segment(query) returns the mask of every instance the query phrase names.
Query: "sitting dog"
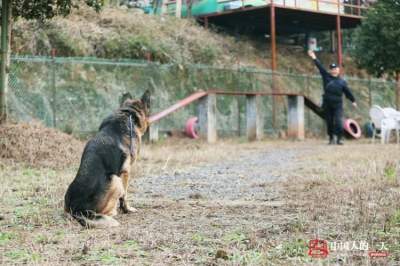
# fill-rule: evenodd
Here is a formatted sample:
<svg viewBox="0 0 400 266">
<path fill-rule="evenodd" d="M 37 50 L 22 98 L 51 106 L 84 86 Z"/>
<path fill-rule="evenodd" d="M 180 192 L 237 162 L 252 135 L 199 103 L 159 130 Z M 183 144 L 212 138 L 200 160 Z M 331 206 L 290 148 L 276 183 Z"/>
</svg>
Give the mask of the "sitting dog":
<svg viewBox="0 0 400 266">
<path fill-rule="evenodd" d="M 129 180 L 131 166 L 137 158 L 140 148 L 142 136 L 148 128 L 148 122 L 150 98 L 150 94 L 147 90 L 140 100 L 133 100 L 130 94 L 124 94 L 120 108 L 102 122 L 98 132 L 93 139 L 89 140 L 85 147 L 81 160 L 79 169 L 75 178 L 68 188 L 65 197 L 65 211 L 72 215 L 81 225 L 89 228 L 94 227 L 107 227 L 118 226 L 120 223 L 111 217 L 116 216 L 118 207 L 125 213 L 136 211 L 127 204 L 127 191 Z"/>
</svg>

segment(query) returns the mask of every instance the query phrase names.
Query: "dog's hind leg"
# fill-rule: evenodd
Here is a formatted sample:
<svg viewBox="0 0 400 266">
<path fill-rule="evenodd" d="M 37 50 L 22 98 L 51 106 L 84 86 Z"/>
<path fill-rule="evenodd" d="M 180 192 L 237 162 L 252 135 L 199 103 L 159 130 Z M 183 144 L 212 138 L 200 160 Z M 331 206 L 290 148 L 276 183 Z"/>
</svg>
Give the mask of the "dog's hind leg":
<svg viewBox="0 0 400 266">
<path fill-rule="evenodd" d="M 87 228 L 104 228 L 115 227 L 120 225 L 120 223 L 112 217 L 110 216 L 100 214 L 96 214 L 95 217 L 89 218 L 82 216 L 74 216 L 75 219 L 83 226 Z"/>
<path fill-rule="evenodd" d="M 129 206 L 128 202 L 127 201 L 127 196 L 129 181 L 129 172 L 127 171 L 123 171 L 121 174 L 122 183 L 124 188 L 124 194 L 120 199 L 120 206 L 121 210 L 125 213 L 134 212 L 138 211 L 134 208 Z"/>
<path fill-rule="evenodd" d="M 117 213 L 117 208 L 119 203 L 119 199 L 125 194 L 124 189 L 121 178 L 115 175 L 111 176 L 111 181 L 107 191 L 98 205 L 97 209 L 97 213 L 108 216 L 115 216 Z"/>
</svg>

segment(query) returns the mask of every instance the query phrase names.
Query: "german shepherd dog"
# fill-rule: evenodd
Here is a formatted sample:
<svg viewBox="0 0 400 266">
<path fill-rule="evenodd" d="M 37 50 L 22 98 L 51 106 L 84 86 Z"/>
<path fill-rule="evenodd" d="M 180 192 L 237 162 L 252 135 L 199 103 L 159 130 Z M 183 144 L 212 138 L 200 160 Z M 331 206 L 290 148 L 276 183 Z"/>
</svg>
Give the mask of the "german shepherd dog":
<svg viewBox="0 0 400 266">
<path fill-rule="evenodd" d="M 79 169 L 75 178 L 69 186 L 65 196 L 65 205 L 64 209 L 83 226 L 90 228 L 95 227 L 107 227 L 118 226 L 120 223 L 111 217 L 116 216 L 118 207 L 125 213 L 137 211 L 133 208 L 129 207 L 127 200 L 127 192 L 130 174 L 131 165 L 136 161 L 140 148 L 142 136 L 148 128 L 148 122 L 150 98 L 150 94 L 147 90 L 140 100 L 135 100 L 128 94 L 124 94 L 120 108 L 115 111 L 112 115 L 103 120 L 95 137 L 88 141 L 83 152 Z"/>
</svg>

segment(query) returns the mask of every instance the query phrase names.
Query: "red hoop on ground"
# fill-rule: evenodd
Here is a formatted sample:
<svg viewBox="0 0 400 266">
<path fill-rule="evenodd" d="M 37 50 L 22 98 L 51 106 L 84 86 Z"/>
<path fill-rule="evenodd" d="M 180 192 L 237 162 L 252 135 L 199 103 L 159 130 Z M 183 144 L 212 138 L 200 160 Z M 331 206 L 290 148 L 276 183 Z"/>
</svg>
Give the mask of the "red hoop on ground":
<svg viewBox="0 0 400 266">
<path fill-rule="evenodd" d="M 344 130 L 352 137 L 356 139 L 360 138 L 361 136 L 361 129 L 357 122 L 355 120 L 351 119 L 346 119 L 344 122 Z"/>
<path fill-rule="evenodd" d="M 198 118 L 196 117 L 192 117 L 188 119 L 186 123 L 185 130 L 186 135 L 190 137 L 191 138 L 195 139 L 199 138 L 196 131 L 196 127 L 198 120 Z"/>
</svg>

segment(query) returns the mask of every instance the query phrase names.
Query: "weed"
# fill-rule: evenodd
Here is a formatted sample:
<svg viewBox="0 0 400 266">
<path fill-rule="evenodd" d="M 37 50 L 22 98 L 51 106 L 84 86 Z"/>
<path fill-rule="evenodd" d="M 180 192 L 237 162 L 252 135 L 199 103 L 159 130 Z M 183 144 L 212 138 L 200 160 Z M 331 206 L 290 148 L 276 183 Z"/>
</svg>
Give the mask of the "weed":
<svg viewBox="0 0 400 266">
<path fill-rule="evenodd" d="M 14 262 L 21 262 L 26 263 L 31 262 L 35 262 L 39 261 L 41 257 L 40 254 L 33 252 L 29 252 L 25 250 L 21 249 L 16 249 L 14 250 L 5 252 L 5 254 L 3 254 Z"/>
<path fill-rule="evenodd" d="M 9 232 L 0 232 L 0 246 L 5 245 L 11 241 L 12 240 L 16 238 L 16 237 L 15 233 Z"/>
</svg>

